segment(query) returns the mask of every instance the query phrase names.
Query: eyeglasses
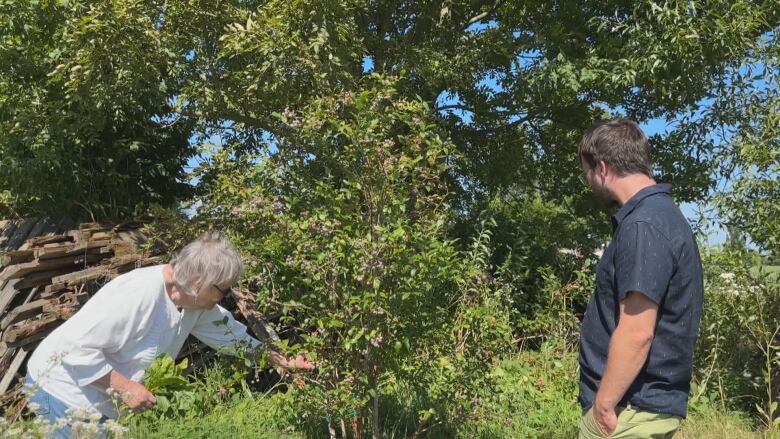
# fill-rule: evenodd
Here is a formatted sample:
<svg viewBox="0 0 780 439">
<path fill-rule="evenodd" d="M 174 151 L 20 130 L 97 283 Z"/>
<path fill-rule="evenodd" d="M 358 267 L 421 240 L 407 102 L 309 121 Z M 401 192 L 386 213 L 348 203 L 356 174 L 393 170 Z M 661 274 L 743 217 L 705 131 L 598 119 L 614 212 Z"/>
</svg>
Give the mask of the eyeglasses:
<svg viewBox="0 0 780 439">
<path fill-rule="evenodd" d="M 213 284 L 214 288 L 215 288 L 219 291 L 221 295 L 221 299 L 224 299 L 230 296 L 233 292 L 233 288 L 229 287 L 225 290 L 221 289 L 220 287 L 215 284 Z"/>
</svg>

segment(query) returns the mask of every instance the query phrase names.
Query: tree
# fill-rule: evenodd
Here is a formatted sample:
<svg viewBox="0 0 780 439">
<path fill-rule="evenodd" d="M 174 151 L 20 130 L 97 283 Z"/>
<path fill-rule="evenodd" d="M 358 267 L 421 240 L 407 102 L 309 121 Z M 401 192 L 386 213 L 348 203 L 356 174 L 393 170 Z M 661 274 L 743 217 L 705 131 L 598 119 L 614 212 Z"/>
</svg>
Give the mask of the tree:
<svg viewBox="0 0 780 439">
<path fill-rule="evenodd" d="M 365 80 L 365 90 L 315 100 L 299 112 L 281 113 L 279 134 L 273 138 L 274 154 L 248 155 L 234 161 L 229 154 L 216 152 L 213 162 L 203 169 L 208 195 L 198 214 L 205 218 L 218 218 L 250 258 L 250 278 L 260 290 L 259 303 L 284 311 L 287 324 L 301 328 L 302 347 L 318 362 L 317 376 L 304 394 L 303 410 L 316 425 L 326 413 L 329 429 L 334 430 L 340 421 L 351 420 L 353 432 L 370 424 L 375 438 L 381 437 L 380 398 L 393 383 L 403 380 L 429 403 L 418 427 L 466 416 L 478 390 L 490 384 L 483 370 L 511 345 L 506 292 L 489 273 L 486 231 L 469 251 L 460 251 L 448 235 L 447 224 L 451 207 L 445 176 L 449 170 L 454 146 L 441 136 L 426 103 L 397 96 L 397 83 L 374 75 Z"/>
<path fill-rule="evenodd" d="M 160 11 L 155 3 L 135 1 L 117 2 L 5 1 L 0 4 L 0 179 L 0 212 L 3 216 L 66 213 L 78 219 L 132 216 L 137 205 L 156 203 L 169 205 L 193 193 L 186 181 L 184 166 L 194 150 L 189 143 L 192 127 L 186 118 L 175 112 L 174 100 L 177 93 L 176 58 L 162 39 L 158 23 Z"/>
<path fill-rule="evenodd" d="M 615 0 L 544 2 L 450 1 L 442 3 L 347 0 L 256 1 L 234 0 L 215 2 L 185 0 L 43 1 L 7 1 L 3 3 L 2 76 L 3 184 L 14 208 L 22 211 L 38 198 L 37 209 L 59 208 L 75 198 L 91 210 L 95 205 L 114 205 L 125 211 L 146 196 L 160 201 L 180 196 L 181 167 L 191 152 L 185 140 L 201 143 L 220 135 L 224 143 L 251 151 L 280 126 L 272 113 L 302 107 L 310 98 L 355 88 L 366 70 L 393 75 L 405 72 L 399 94 L 408 98 L 418 96 L 437 112 L 439 125 L 449 130 L 461 157 L 451 186 L 459 192 L 460 213 L 476 211 L 495 196 L 523 198 L 533 193 L 556 203 L 570 196 L 577 213 L 594 215 L 576 178 L 575 145 L 582 131 L 594 120 L 616 110 L 641 121 L 660 117 L 672 121 L 701 104 L 729 72 L 745 63 L 763 35 L 777 27 L 780 8 L 776 2 L 710 0 L 702 2 L 630 3 Z M 693 125 L 681 123 L 669 133 L 653 138 L 661 179 L 675 183 L 679 200 L 697 200 L 712 186 L 712 142 Z M 65 175 L 63 191 L 44 192 L 39 175 Z M 117 197 L 116 192 L 141 188 L 133 197 Z M 27 174 L 18 170 L 38 163 L 40 171 Z"/>
</svg>

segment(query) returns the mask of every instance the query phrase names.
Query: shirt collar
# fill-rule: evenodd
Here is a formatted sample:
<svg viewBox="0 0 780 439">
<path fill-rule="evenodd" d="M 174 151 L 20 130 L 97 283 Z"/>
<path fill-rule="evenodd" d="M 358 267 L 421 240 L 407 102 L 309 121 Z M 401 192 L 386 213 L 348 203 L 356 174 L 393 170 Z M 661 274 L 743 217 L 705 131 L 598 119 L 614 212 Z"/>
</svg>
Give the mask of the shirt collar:
<svg viewBox="0 0 780 439">
<path fill-rule="evenodd" d="M 627 216 L 637 207 L 642 200 L 650 196 L 661 193 L 670 194 L 671 192 L 671 184 L 656 184 L 644 188 L 639 191 L 626 202 L 612 217 L 613 230 L 616 229 L 623 220 Z"/>
</svg>

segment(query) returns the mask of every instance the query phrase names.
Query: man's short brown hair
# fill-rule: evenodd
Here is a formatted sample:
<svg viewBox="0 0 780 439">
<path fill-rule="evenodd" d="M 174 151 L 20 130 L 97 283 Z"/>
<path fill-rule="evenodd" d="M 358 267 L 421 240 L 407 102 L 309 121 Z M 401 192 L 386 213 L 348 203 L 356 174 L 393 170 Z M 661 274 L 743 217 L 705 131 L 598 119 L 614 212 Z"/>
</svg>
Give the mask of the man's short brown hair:
<svg viewBox="0 0 780 439">
<path fill-rule="evenodd" d="M 652 176 L 649 141 L 636 122 L 623 118 L 615 118 L 599 122 L 586 131 L 579 145 L 579 155 L 591 168 L 595 168 L 597 163 L 603 160 L 620 176 L 639 173 Z"/>
</svg>

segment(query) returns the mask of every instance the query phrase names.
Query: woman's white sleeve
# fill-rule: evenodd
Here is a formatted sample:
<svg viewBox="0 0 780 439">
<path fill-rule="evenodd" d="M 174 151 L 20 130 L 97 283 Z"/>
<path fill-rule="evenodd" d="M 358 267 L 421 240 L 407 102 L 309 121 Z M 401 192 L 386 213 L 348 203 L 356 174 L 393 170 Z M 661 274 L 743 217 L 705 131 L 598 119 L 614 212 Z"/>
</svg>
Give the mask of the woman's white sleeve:
<svg viewBox="0 0 780 439">
<path fill-rule="evenodd" d="M 222 353 L 234 354 L 236 348 L 243 344 L 245 346 L 250 349 L 256 349 L 264 345 L 260 341 L 248 334 L 246 326 L 235 320 L 231 313 L 218 305 L 211 309 L 203 312 L 199 317 L 191 333 L 194 336 L 212 348 Z"/>
</svg>

